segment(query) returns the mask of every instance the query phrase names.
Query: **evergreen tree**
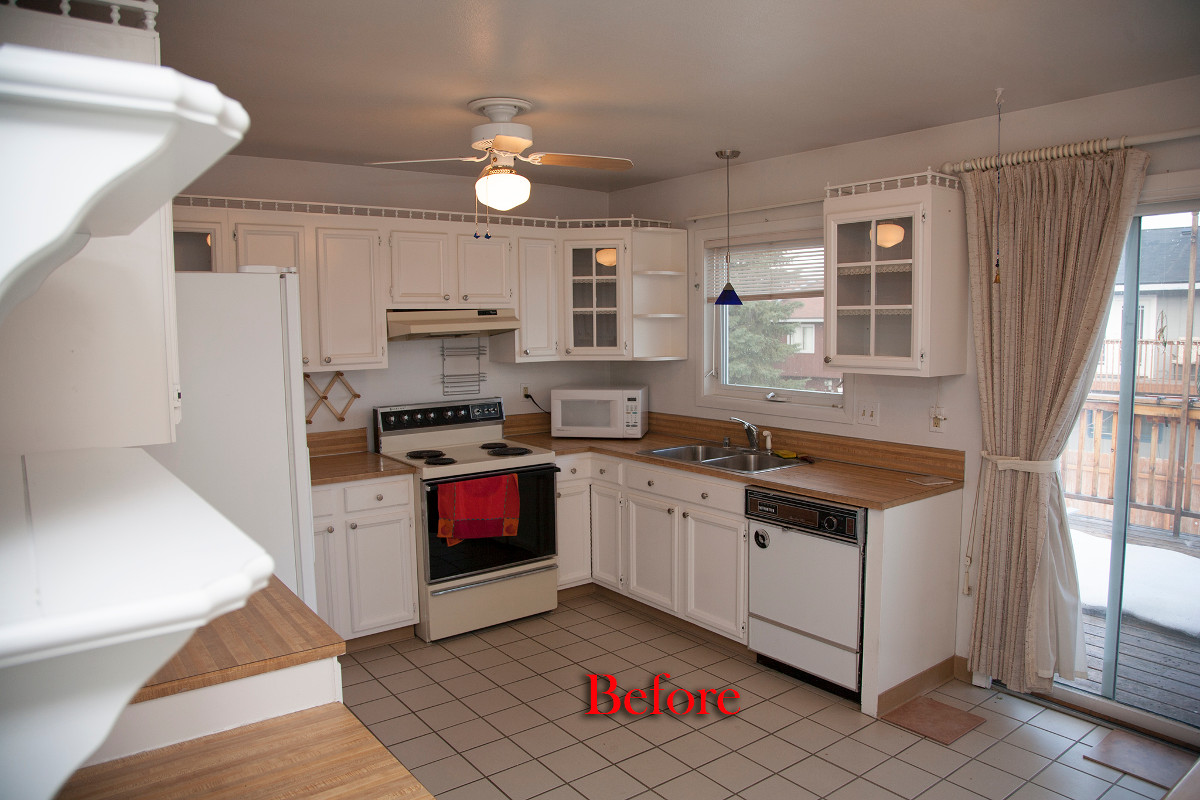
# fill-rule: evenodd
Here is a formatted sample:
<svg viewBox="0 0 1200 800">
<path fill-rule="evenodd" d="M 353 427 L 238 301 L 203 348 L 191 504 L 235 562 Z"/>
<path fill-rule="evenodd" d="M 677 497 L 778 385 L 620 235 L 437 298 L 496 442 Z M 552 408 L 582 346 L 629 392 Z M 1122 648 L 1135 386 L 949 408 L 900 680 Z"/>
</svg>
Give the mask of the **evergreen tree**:
<svg viewBox="0 0 1200 800">
<path fill-rule="evenodd" d="M 728 306 L 729 319 L 728 332 L 729 372 L 727 382 L 738 385 L 782 388 L 785 383 L 781 377 L 784 361 L 797 351 L 797 346 L 788 343 L 788 339 L 798 323 L 787 321 L 798 305 L 795 301 L 752 301 L 740 306 Z"/>
</svg>

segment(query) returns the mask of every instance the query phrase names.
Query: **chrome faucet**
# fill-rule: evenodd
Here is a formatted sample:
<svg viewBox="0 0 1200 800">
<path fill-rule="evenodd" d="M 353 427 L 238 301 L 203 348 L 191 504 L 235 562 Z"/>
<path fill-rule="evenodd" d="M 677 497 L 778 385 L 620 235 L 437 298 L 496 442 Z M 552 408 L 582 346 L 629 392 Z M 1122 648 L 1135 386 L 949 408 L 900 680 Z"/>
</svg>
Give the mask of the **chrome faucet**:
<svg viewBox="0 0 1200 800">
<path fill-rule="evenodd" d="M 752 449 L 757 451 L 759 449 L 758 444 L 758 428 L 753 424 L 740 418 L 730 416 L 730 420 L 738 422 L 743 424 L 748 441 Z"/>
</svg>

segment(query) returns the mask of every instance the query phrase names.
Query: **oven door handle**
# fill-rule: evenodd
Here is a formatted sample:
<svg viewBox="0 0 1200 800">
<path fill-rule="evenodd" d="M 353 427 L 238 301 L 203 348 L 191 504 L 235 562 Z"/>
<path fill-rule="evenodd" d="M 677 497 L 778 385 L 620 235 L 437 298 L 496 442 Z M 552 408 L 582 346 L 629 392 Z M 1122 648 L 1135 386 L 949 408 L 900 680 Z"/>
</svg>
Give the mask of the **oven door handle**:
<svg viewBox="0 0 1200 800">
<path fill-rule="evenodd" d="M 481 586 L 523 577 L 557 569 L 557 563 L 551 563 L 544 566 L 516 573 L 512 573 L 496 577 L 486 578 L 463 585 L 430 591 L 430 596 L 440 596 Z"/>
<path fill-rule="evenodd" d="M 439 485 L 485 477 L 508 474 L 529 475 L 561 472 L 560 468 L 553 464 L 543 464 L 530 466 L 480 472 L 422 480 L 426 492 L 430 492 Z"/>
</svg>

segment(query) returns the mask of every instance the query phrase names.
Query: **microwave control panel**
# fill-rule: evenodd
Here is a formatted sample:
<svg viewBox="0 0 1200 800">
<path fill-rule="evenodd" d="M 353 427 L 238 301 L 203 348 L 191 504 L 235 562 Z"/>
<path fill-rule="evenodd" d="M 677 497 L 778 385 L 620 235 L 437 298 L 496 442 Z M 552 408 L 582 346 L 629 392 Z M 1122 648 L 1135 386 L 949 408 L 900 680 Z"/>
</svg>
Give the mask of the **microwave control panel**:
<svg viewBox="0 0 1200 800">
<path fill-rule="evenodd" d="M 625 403 L 625 428 L 635 430 L 640 429 L 640 407 L 637 396 L 627 397 Z"/>
</svg>

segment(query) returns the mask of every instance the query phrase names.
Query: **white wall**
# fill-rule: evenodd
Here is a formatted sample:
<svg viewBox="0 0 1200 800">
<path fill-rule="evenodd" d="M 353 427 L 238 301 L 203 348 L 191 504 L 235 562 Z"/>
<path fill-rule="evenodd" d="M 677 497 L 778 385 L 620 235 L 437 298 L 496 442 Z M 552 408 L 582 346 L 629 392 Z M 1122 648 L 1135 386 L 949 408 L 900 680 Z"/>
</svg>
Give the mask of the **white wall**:
<svg viewBox="0 0 1200 800">
<path fill-rule="evenodd" d="M 823 198 L 825 186 L 913 173 L 945 163 L 996 152 L 997 125 L 989 91 L 981 100 L 981 119 L 755 162 L 747 151 L 730 170 L 730 203 L 733 211 Z M 771 426 L 961 450 L 966 452 L 966 480 L 962 518 L 962 552 L 966 551 L 980 459 L 981 429 L 973 348 L 967 374 L 940 379 L 940 403 L 949 417 L 944 434 L 928 431 L 928 410 L 939 393 L 938 379 L 855 375 L 855 399 L 882 403 L 880 427 L 760 415 L 751 420 L 767 428 Z M 1200 75 L 1184 79 L 1003 115 L 1001 123 L 1001 149 L 1006 152 L 1109 136 L 1149 134 L 1200 126 Z M 688 218 L 725 212 L 725 174 L 723 164 L 714 156 L 714 171 L 613 193 L 610 198 L 610 215 L 667 219 L 678 225 L 689 225 Z M 723 419 L 729 414 L 696 405 L 698 363 L 684 362 L 615 365 L 613 380 L 648 383 L 652 411 Z M 1143 147 L 1150 153 L 1150 175 L 1200 168 L 1200 137 Z M 959 596 L 957 653 L 967 655 L 974 600 Z M 756 214 L 735 214 L 734 223 L 756 221 Z M 737 142 L 712 142 L 711 149 L 739 146 Z M 697 316 L 692 314 L 692 346 L 695 353 Z M 787 211 L 771 213 L 772 219 L 788 215 Z"/>
<path fill-rule="evenodd" d="M 182 194 L 314 202 L 469 212 L 476 210 L 473 178 L 373 167 L 340 165 L 231 155 L 225 157 L 184 190 Z M 541 184 L 534 182 L 529 200 L 516 209 L 520 216 L 552 218 L 602 218 L 608 216 L 608 194 Z"/>
</svg>

